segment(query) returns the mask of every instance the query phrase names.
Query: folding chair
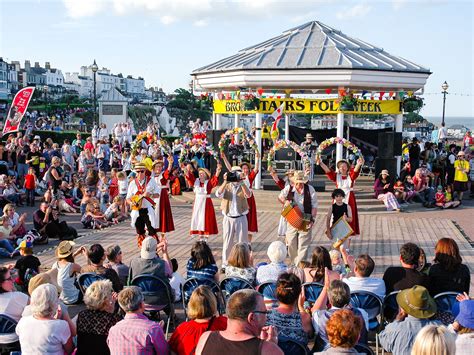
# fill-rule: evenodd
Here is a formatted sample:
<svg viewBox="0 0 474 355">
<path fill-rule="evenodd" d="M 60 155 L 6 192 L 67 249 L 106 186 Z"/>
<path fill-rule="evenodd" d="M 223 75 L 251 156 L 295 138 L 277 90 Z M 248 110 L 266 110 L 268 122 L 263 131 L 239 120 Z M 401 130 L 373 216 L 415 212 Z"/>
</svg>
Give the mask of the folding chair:
<svg viewBox="0 0 474 355">
<path fill-rule="evenodd" d="M 388 323 L 394 320 L 396 315 L 398 314 L 399 307 L 397 302 L 396 299 L 396 295 L 401 291 L 397 290 L 399 291 L 394 291 L 384 297 L 383 304 L 383 311 L 384 323 Z"/>
<path fill-rule="evenodd" d="M 81 291 L 84 295 L 86 290 L 93 282 L 101 280 L 105 280 L 105 277 L 102 276 L 95 273 L 81 273 L 77 280 Z"/>
<path fill-rule="evenodd" d="M 294 340 L 286 338 L 287 337 L 279 337 L 278 340 L 278 345 L 285 355 L 305 355 L 309 354 L 309 350 L 302 344 Z"/>
<path fill-rule="evenodd" d="M 165 336 L 167 337 L 169 329 L 170 321 L 172 321 L 174 327 L 174 306 L 173 297 L 170 284 L 166 281 L 153 275 L 145 274 L 141 274 L 133 278 L 131 285 L 140 287 L 144 296 L 145 306 L 145 312 L 159 312 L 168 308 L 169 310 Z"/>
<path fill-rule="evenodd" d="M 191 296 L 193 291 L 199 286 L 203 285 L 208 286 L 217 298 L 218 310 L 220 314 L 225 313 L 225 302 L 220 288 L 218 284 L 214 280 L 201 278 L 189 278 L 183 283 L 182 288 L 182 295 L 183 307 L 187 321 L 187 305 Z"/>
<path fill-rule="evenodd" d="M 316 301 L 321 293 L 322 290 L 324 286 L 323 284 L 315 282 L 311 282 L 307 283 L 303 283 L 303 287 L 305 297 L 305 300 L 309 302 L 313 305 Z"/>
<path fill-rule="evenodd" d="M 267 308 L 272 308 L 274 304 L 278 302 L 276 295 L 276 282 L 273 282 L 269 281 L 271 282 L 266 282 L 261 284 L 257 286 L 257 291 L 263 295 L 265 304 L 266 304 Z"/>
<path fill-rule="evenodd" d="M 437 305 L 438 311 L 442 312 L 446 312 L 453 313 L 452 308 L 458 303 L 460 303 L 456 300 L 456 296 L 460 293 L 458 292 L 449 291 L 447 292 L 440 293 L 434 296 L 434 299 Z"/>
<path fill-rule="evenodd" d="M 231 295 L 235 292 L 239 290 L 246 289 L 254 289 L 254 288 L 251 283 L 247 280 L 237 277 L 228 277 L 223 279 L 220 283 L 220 287 L 225 302 L 227 303 L 227 301 Z"/>
<path fill-rule="evenodd" d="M 0 334 L 3 335 L 11 334 L 15 334 L 15 330 L 17 325 L 17 322 L 13 319 L 6 315 L 2 314 L 0 314 Z M 15 342 L 10 344 L 6 343 L 4 344 L 0 344 L 0 351 L 2 354 L 5 353 L 10 353 L 10 351 L 20 350 L 14 347 Z"/>
</svg>

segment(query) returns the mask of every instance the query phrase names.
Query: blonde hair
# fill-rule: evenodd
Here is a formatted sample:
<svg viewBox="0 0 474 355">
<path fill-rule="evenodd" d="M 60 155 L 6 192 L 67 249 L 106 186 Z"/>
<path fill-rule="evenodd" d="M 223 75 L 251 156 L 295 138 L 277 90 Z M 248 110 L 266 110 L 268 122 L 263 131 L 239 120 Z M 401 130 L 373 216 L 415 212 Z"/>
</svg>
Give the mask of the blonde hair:
<svg viewBox="0 0 474 355">
<path fill-rule="evenodd" d="M 329 256 L 330 254 L 331 261 L 335 259 L 336 258 L 340 258 L 342 257 L 340 252 L 338 250 L 332 249 L 334 250 L 329 251 Z"/>
<path fill-rule="evenodd" d="M 122 179 L 126 178 L 126 176 L 124 172 L 122 171 L 121 171 L 117 173 L 117 177 L 118 179 Z"/>
<path fill-rule="evenodd" d="M 215 296 L 211 290 L 208 286 L 201 285 L 194 290 L 190 298 L 188 305 L 188 315 L 190 319 L 202 319 L 211 317 L 217 313 L 217 301 Z"/>
<path fill-rule="evenodd" d="M 110 302 L 112 295 L 113 290 L 112 286 L 112 282 L 109 280 L 99 280 L 92 283 L 86 290 L 84 297 L 84 302 L 88 309 L 95 310 L 99 310 L 103 309 L 106 304 L 106 302 Z"/>
<path fill-rule="evenodd" d="M 60 162 L 61 160 L 59 157 L 55 156 L 51 159 L 51 163 L 53 164 L 57 162 Z"/>
<path fill-rule="evenodd" d="M 411 351 L 411 355 L 455 355 L 456 351 L 455 340 L 455 335 L 452 333 L 444 326 L 428 325 L 421 329 L 421 330 L 416 337 Z"/>
<path fill-rule="evenodd" d="M 250 255 L 248 247 L 246 243 L 238 243 L 234 245 L 232 249 L 228 260 L 228 264 L 231 266 L 239 268 L 247 268 L 251 266 L 250 263 Z"/>
<path fill-rule="evenodd" d="M 3 209 L 3 213 L 6 214 L 7 214 L 8 210 L 11 209 L 15 209 L 15 208 L 14 204 L 9 203 L 5 205 Z"/>
<path fill-rule="evenodd" d="M 113 200 L 113 203 L 117 203 L 118 204 L 122 202 L 122 198 L 120 196 L 116 196 Z"/>
</svg>

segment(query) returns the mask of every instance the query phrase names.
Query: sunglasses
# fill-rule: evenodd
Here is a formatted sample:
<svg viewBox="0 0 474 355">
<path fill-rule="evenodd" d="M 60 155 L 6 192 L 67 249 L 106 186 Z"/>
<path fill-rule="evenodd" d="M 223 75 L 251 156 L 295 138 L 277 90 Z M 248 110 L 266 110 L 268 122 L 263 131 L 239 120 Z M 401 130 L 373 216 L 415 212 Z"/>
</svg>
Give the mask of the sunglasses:
<svg viewBox="0 0 474 355">
<path fill-rule="evenodd" d="M 139 173 L 143 173 L 146 171 L 144 170 L 138 170 L 135 172 Z"/>
<path fill-rule="evenodd" d="M 262 314 L 263 314 L 267 315 L 271 312 L 267 311 L 254 311 L 251 313 Z"/>
</svg>

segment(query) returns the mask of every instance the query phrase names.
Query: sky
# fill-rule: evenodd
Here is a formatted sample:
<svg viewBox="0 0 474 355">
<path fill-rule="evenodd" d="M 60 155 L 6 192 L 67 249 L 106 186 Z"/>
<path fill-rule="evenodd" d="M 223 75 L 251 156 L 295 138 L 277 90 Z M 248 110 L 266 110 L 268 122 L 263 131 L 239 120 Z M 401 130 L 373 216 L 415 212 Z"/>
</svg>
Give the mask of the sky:
<svg viewBox="0 0 474 355">
<path fill-rule="evenodd" d="M 18 60 L 24 65 L 25 59 L 42 64 L 47 61 L 64 72 L 78 72 L 81 66 L 91 64 L 95 58 L 100 67 L 108 67 L 113 73 L 144 77 L 146 86 L 159 86 L 169 93 L 180 86 L 188 89 L 191 71 L 234 54 L 242 49 L 276 36 L 288 29 L 313 20 L 319 21 L 351 36 L 383 48 L 391 54 L 402 57 L 428 68 L 433 72 L 425 87 L 425 106 L 420 114 L 427 116 L 441 116 L 442 110 L 441 84 L 446 80 L 449 85 L 446 107 L 446 117 L 474 117 L 474 72 L 473 68 L 474 0 L 360 0 L 315 0 L 311 1 L 245 0 L 238 1 L 222 0 L 0 0 L 0 56 L 9 61 Z"/>
</svg>

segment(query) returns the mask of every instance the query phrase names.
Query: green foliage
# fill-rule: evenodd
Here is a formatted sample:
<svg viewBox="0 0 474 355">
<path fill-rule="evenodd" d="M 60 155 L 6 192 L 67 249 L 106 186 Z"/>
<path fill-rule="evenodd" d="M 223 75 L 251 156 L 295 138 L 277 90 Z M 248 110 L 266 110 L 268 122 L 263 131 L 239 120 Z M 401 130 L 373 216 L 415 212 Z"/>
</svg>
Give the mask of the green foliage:
<svg viewBox="0 0 474 355">
<path fill-rule="evenodd" d="M 404 112 L 411 113 L 415 113 L 413 112 L 419 113 L 421 109 L 423 106 L 423 99 L 415 96 L 407 98 L 403 101 L 403 108 Z"/>
<path fill-rule="evenodd" d="M 190 121 L 195 121 L 196 118 L 200 118 L 203 121 L 207 121 L 211 119 L 212 113 L 212 101 L 207 98 L 197 98 L 188 90 L 180 88 L 175 91 L 176 95 L 175 99 L 171 100 L 166 106 L 168 111 L 171 116 L 176 118 L 176 122 L 179 130 L 183 132 L 187 130 L 187 126 Z"/>
<path fill-rule="evenodd" d="M 41 137 L 41 141 L 45 141 L 48 138 L 52 138 L 53 142 L 61 144 L 63 143 L 65 139 L 69 139 L 71 143 L 76 137 L 76 133 L 77 135 L 78 131 L 62 131 L 64 132 L 49 131 L 37 130 L 39 131 L 34 130 L 32 134 L 34 135 L 32 136 L 38 135 Z M 90 137 L 90 133 L 82 132 L 80 132 L 84 141 L 89 135 Z"/>
<path fill-rule="evenodd" d="M 422 116 L 415 112 L 410 112 L 404 115 L 404 123 L 409 123 L 407 124 L 414 123 L 421 123 L 426 121 Z"/>
<path fill-rule="evenodd" d="M 156 114 L 155 108 L 147 106 L 135 105 L 137 106 L 128 106 L 128 115 L 132 121 L 133 124 L 136 131 L 139 132 L 145 130 L 148 124 L 152 122 L 153 118 Z"/>
</svg>

